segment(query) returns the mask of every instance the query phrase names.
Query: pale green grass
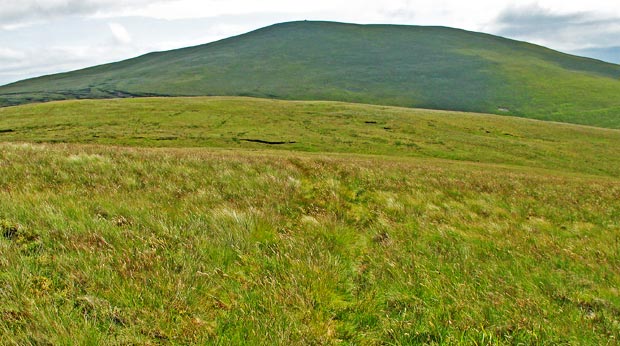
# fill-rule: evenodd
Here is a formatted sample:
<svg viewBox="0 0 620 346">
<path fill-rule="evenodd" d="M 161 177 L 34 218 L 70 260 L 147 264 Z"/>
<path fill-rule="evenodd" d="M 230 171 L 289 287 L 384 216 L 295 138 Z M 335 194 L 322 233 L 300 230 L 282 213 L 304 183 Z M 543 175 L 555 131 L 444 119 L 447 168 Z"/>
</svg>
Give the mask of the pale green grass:
<svg viewBox="0 0 620 346">
<path fill-rule="evenodd" d="M 616 344 L 620 334 L 620 162 L 620 131 L 496 116 L 323 102 L 292 102 L 237 98 L 176 98 L 52 103 L 0 109 L 0 178 L 0 341 L 2 345 L 240 344 L 263 345 L 568 344 Z M 246 142 L 242 139 L 295 142 L 279 145 Z"/>
<path fill-rule="evenodd" d="M 620 336 L 620 182 L 617 178 L 425 159 L 294 153 L 283 151 L 117 148 L 103 146 L 19 144 L 0 144 L 0 302 L 0 343 L 10 345 L 67 344 L 118 344 L 395 345 L 432 344 L 615 344 Z"/>
<path fill-rule="evenodd" d="M 620 176 L 620 131 L 492 115 L 412 109 L 328 102 L 299 102 L 238 98 L 207 97 L 203 98 L 159 98 L 61 102 L 6 108 L 0 108 L 0 141 L 61 142 L 93 143 L 132 146 L 206 147 L 261 149 L 267 148 L 299 151 L 351 153 L 437 158 L 467 161 L 506 164 L 601 175 Z M 296 142 L 279 145 L 271 145 L 247 142 L 247 139 L 286 142 Z"/>
</svg>

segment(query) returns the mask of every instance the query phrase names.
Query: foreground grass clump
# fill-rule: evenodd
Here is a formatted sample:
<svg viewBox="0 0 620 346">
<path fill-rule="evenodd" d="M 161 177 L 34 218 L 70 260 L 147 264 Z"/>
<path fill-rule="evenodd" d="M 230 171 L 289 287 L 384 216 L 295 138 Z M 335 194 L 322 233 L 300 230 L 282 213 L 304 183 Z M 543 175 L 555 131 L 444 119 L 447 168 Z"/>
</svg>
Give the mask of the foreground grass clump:
<svg viewBox="0 0 620 346">
<path fill-rule="evenodd" d="M 129 149 L 66 145 L 0 144 L 0 301 L 0 341 L 9 344 L 344 344 L 357 345 L 441 343 L 488 344 L 605 344 L 617 342 L 620 335 L 620 180 L 611 178 L 423 159 L 399 159 L 275 152 L 222 151 L 201 149 Z"/>
</svg>

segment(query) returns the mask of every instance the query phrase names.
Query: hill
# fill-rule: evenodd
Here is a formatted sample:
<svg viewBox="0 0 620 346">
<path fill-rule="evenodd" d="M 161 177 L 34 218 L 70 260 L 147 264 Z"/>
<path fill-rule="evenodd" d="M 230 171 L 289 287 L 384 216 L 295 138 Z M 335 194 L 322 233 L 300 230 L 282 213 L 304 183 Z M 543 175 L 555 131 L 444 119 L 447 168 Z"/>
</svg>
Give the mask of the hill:
<svg viewBox="0 0 620 346">
<path fill-rule="evenodd" d="M 382 25 L 358 25 L 324 22 L 290 22 L 276 25 L 206 45 L 150 54 L 124 61 L 71 72 L 32 79 L 0 87 L 0 105 L 13 105 L 31 102 L 79 98 L 100 98 L 146 96 L 236 95 L 283 99 L 312 100 L 331 100 L 435 109 L 469 111 L 502 114 L 615 128 L 620 128 L 620 100 L 616 97 L 620 92 L 620 66 L 599 61 L 564 54 L 541 47 L 489 35 L 442 27 L 429 27 Z"/>
</svg>

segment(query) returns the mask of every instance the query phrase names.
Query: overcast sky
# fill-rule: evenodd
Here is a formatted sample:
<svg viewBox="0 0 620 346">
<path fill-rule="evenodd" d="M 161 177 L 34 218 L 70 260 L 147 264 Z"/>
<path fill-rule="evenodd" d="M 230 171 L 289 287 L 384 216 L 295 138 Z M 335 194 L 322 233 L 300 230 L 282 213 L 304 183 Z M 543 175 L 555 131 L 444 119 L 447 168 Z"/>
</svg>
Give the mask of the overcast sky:
<svg viewBox="0 0 620 346">
<path fill-rule="evenodd" d="M 278 0 L 251 1 L 247 0 L 0 0 L 0 85 L 29 77 L 71 70 L 132 57 L 148 52 L 177 48 L 205 43 L 239 34 L 279 22 L 298 20 L 325 20 L 358 23 L 381 23 L 448 26 L 494 34 L 544 45 L 559 50 L 620 63 L 620 0 L 542 0 L 529 2 L 505 0 L 386 0 L 379 1 L 361 0 L 316 0 L 305 2 Z"/>
</svg>

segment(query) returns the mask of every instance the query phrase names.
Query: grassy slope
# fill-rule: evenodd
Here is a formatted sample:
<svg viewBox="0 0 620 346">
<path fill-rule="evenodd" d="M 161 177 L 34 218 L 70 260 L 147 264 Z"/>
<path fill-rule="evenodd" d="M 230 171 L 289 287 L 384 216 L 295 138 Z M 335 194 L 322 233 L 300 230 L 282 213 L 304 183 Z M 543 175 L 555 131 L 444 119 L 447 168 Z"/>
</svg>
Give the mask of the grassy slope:
<svg viewBox="0 0 620 346">
<path fill-rule="evenodd" d="M 246 148 L 265 148 L 301 151 L 353 153 L 440 158 L 526 166 L 601 175 L 620 176 L 620 157 L 616 154 L 620 144 L 620 131 L 489 115 L 434 111 L 328 102 L 298 102 L 240 98 L 148 98 L 92 101 L 72 101 L 21 106 L 0 109 L 0 140 L 89 143 L 141 146 Z M 291 142 L 297 143 L 270 146 L 265 144 L 247 142 L 242 139 Z"/>
<path fill-rule="evenodd" d="M 352 344 L 605 344 L 620 339 L 620 190 L 619 131 L 506 117 L 323 102 L 291 102 L 241 98 L 180 98 L 63 102 L 0 109 L 0 301 L 0 341 L 9 344 Z M 299 142 L 275 146 L 239 141 L 244 137 Z M 70 144 L 35 144 L 31 142 L 74 142 Z M 179 148 L 143 148 L 153 145 Z"/>
<path fill-rule="evenodd" d="M 487 35 L 446 28 L 380 25 L 365 26 L 323 22 L 296 22 L 280 24 L 211 44 L 166 52 L 150 54 L 130 60 L 69 73 L 28 80 L 0 88 L 0 105 L 35 101 L 72 98 L 97 98 L 139 95 L 240 95 L 287 99 L 335 100 L 414 107 L 500 113 L 499 108 L 505 108 L 513 115 L 615 128 L 620 128 L 620 102 L 616 96 L 620 91 L 620 66 L 563 54 L 537 46 Z"/>
<path fill-rule="evenodd" d="M 129 149 L 76 145 L 0 144 L 0 219 L 4 219 L 0 239 L 0 338 L 6 344 L 275 344 L 298 345 L 339 343 L 359 345 L 442 343 L 455 344 L 606 344 L 620 338 L 620 248 L 618 234 L 620 227 L 619 180 L 569 176 L 481 165 L 412 159 L 344 157 L 284 152 L 212 151 L 203 149 Z"/>
</svg>

